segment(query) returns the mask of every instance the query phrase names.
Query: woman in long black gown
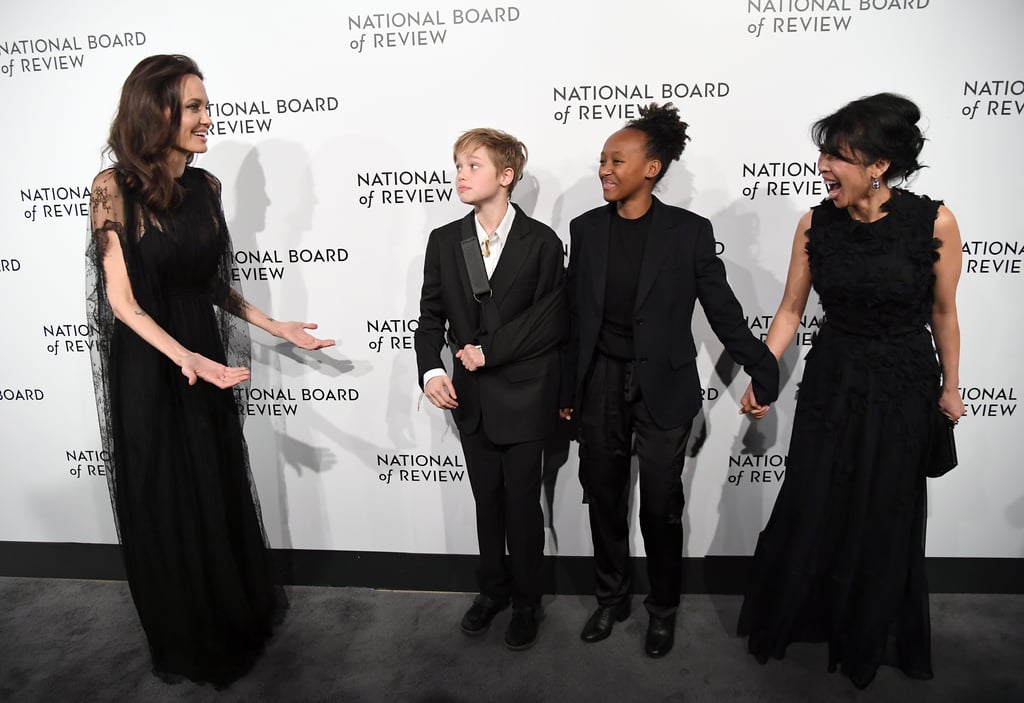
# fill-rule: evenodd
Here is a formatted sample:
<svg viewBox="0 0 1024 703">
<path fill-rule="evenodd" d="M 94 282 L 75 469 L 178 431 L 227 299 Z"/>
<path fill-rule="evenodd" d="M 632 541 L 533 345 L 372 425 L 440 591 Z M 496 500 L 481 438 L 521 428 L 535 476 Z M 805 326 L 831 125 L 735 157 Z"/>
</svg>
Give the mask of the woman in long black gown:
<svg viewBox="0 0 1024 703">
<path fill-rule="evenodd" d="M 856 100 L 816 124 L 812 133 L 820 151 L 818 166 L 828 188 L 828 199 L 801 217 L 795 237 L 784 295 L 765 341 L 778 358 L 793 339 L 813 284 L 827 319 L 808 354 L 798 396 L 785 481 L 756 549 L 754 579 L 742 608 L 738 633 L 749 636 L 749 649 L 760 662 L 782 657 L 792 641 L 827 641 L 830 671 L 839 667 L 859 688 L 870 684 L 880 663 L 896 663 L 909 677 L 931 678 L 929 610 L 924 557 L 926 509 L 925 468 L 929 440 L 939 411 L 955 422 L 966 412 L 957 387 L 960 344 L 955 297 L 962 259 L 959 229 L 952 213 L 939 202 L 893 187 L 919 168 L 918 158 L 924 140 L 917 126 L 920 110 L 908 99 L 887 93 Z M 748 392 L 743 401 L 744 410 L 759 418 L 767 411 Z"/>
<path fill-rule="evenodd" d="M 248 380 L 248 339 L 242 319 L 307 350 L 333 345 L 310 335 L 311 323 L 274 321 L 230 288 L 231 247 L 221 205 L 220 182 L 209 173 L 189 166 L 195 155 L 205 151 L 210 117 L 201 73 L 192 59 L 160 54 L 141 61 L 126 80 L 107 144 L 115 164 L 93 180 L 87 302 L 95 339 L 93 365 L 101 436 L 112 458 L 107 474 L 129 585 L 149 646 L 155 673 L 170 682 L 183 678 L 225 686 L 250 669 L 287 605 L 282 589 L 273 583 L 265 537 L 232 387 Z"/>
</svg>

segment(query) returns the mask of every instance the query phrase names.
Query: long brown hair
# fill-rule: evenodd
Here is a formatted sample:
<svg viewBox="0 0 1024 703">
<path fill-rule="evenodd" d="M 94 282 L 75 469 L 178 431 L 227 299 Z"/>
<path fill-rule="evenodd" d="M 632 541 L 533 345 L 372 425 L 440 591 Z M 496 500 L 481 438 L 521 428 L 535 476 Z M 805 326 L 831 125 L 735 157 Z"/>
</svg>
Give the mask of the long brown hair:
<svg viewBox="0 0 1024 703">
<path fill-rule="evenodd" d="M 163 211 L 173 207 L 182 197 L 181 189 L 165 166 L 166 158 L 174 146 L 181 118 L 181 87 L 183 78 L 188 75 L 203 77 L 196 63 L 184 55 L 155 55 L 141 60 L 124 82 L 117 113 L 112 122 L 107 143 L 107 152 L 113 155 L 116 169 L 123 174 L 127 186 L 137 190 L 143 203 L 154 210 Z M 190 153 L 187 163 L 194 157 Z"/>
</svg>

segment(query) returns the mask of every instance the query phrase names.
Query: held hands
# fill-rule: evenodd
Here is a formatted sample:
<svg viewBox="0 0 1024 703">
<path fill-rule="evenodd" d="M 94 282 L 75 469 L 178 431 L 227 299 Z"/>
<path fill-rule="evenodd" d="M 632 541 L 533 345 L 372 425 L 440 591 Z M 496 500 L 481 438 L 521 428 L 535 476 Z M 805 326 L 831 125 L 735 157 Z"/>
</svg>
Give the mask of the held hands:
<svg viewBox="0 0 1024 703">
<path fill-rule="evenodd" d="M 468 371 L 472 372 L 485 365 L 485 359 L 481 350 L 477 347 L 473 345 L 468 344 L 454 355 L 456 359 L 460 360 Z"/>
<path fill-rule="evenodd" d="M 432 377 L 424 386 L 424 393 L 430 402 L 435 406 L 441 409 L 453 409 L 458 407 L 456 392 L 450 378 L 446 375 Z"/>
<path fill-rule="evenodd" d="M 559 417 L 560 419 L 568 421 L 572 419 L 573 412 L 573 408 L 560 408 L 559 411 Z"/>
<path fill-rule="evenodd" d="M 770 405 L 759 405 L 753 391 L 752 384 L 749 384 L 741 400 L 740 414 L 748 414 L 753 418 L 759 420 L 763 418 L 767 413 L 769 409 Z"/>
<path fill-rule="evenodd" d="M 250 375 L 249 370 L 243 367 L 228 367 L 196 353 L 189 353 L 181 361 L 180 367 L 182 373 L 188 380 L 190 386 L 195 384 L 200 379 L 222 389 L 230 388 L 249 379 Z"/>
<path fill-rule="evenodd" d="M 288 341 L 297 347 L 308 350 L 315 350 L 336 345 L 334 339 L 319 339 L 306 332 L 307 329 L 317 329 L 318 325 L 314 323 L 291 321 L 279 323 L 278 336 Z"/>
</svg>

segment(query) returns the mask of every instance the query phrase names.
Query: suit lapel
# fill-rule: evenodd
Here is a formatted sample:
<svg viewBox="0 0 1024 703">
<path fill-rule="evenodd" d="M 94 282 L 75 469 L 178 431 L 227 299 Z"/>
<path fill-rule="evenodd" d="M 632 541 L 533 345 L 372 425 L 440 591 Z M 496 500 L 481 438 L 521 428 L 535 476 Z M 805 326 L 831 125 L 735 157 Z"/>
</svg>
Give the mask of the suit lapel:
<svg viewBox="0 0 1024 703">
<path fill-rule="evenodd" d="M 641 265 L 637 287 L 634 310 L 639 310 L 645 299 L 650 292 L 659 271 L 666 259 L 669 252 L 676 222 L 670 217 L 670 213 L 657 198 L 653 198 L 651 228 L 648 237 Z"/>
<path fill-rule="evenodd" d="M 512 284 L 516 279 L 531 249 L 532 243 L 532 234 L 529 219 L 517 205 L 510 203 L 510 206 L 515 208 L 515 215 L 510 232 L 502 246 L 500 258 L 490 280 L 493 297 L 496 303 L 500 303 Z"/>
<path fill-rule="evenodd" d="M 607 284 L 608 253 L 610 233 L 610 215 L 615 205 L 611 204 L 603 209 L 595 218 L 595 228 L 593 232 L 588 234 L 587 240 L 591 250 L 590 256 L 593 268 L 593 274 L 592 278 L 594 299 L 597 311 L 603 311 Z"/>
</svg>

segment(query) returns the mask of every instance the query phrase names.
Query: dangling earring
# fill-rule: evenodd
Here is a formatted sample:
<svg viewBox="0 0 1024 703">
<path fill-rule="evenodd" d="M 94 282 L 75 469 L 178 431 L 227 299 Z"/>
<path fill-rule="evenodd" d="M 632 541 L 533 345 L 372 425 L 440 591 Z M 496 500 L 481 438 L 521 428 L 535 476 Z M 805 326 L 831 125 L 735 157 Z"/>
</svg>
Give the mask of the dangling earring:
<svg viewBox="0 0 1024 703">
<path fill-rule="evenodd" d="M 874 190 L 879 190 L 881 186 L 881 184 L 878 178 L 876 177 L 872 177 L 871 188 Z"/>
</svg>

